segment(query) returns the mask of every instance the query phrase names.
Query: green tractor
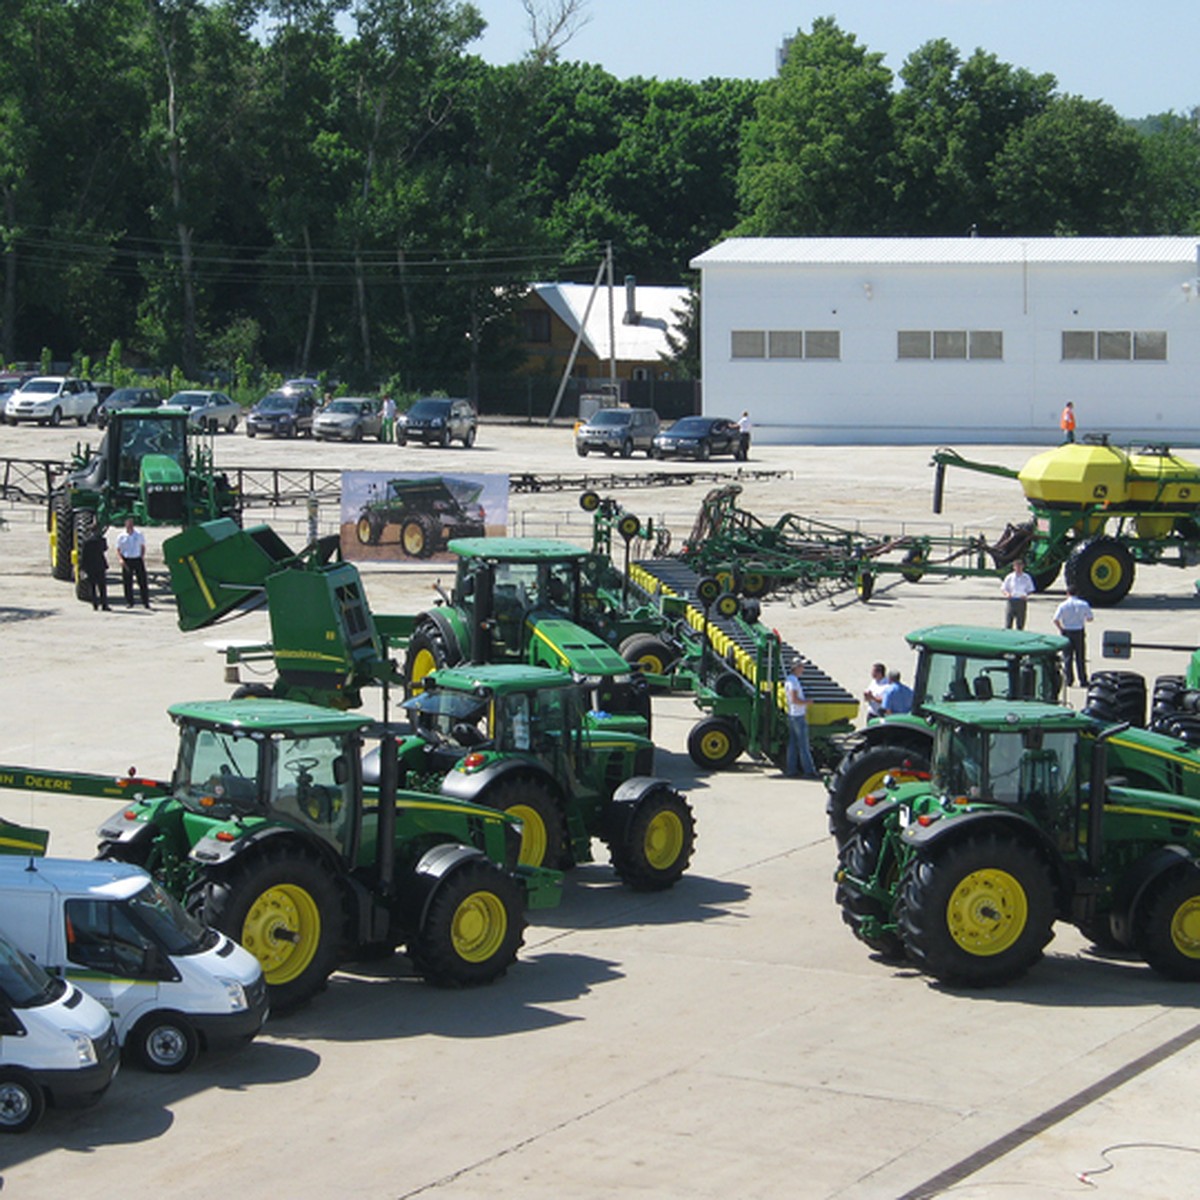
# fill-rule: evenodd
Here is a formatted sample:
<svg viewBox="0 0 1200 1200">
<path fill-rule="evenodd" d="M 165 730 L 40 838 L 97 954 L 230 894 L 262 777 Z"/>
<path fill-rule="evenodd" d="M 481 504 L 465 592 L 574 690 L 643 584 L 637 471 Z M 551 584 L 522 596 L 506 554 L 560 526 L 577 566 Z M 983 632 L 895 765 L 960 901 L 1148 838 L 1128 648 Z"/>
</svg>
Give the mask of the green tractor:
<svg viewBox="0 0 1200 1200">
<path fill-rule="evenodd" d="M 52 577 L 75 582 L 78 597 L 87 598 L 86 584 L 80 568 L 79 551 L 87 536 L 132 517 L 140 526 L 186 526 L 220 517 L 239 518 L 241 500 L 225 475 L 215 472 L 211 448 L 189 433 L 186 409 L 122 409 L 112 414 L 98 449 L 78 446 L 66 474 L 51 491 L 47 515 Z"/>
<path fill-rule="evenodd" d="M 1200 800 L 1130 786 L 1109 761 L 1108 748 L 1125 731 L 1055 705 L 997 700 L 927 706 L 934 735 L 929 779 L 890 785 L 854 804 L 847 817 L 856 831 L 840 850 L 836 894 L 845 920 L 859 939 L 886 958 L 906 958 L 948 985 L 1000 985 L 1020 976 L 1040 959 L 1056 920 L 1068 921 L 1105 949 L 1134 952 L 1167 978 L 1200 981 Z M 1180 768 L 1200 775 L 1200 758 L 1176 741 L 1172 747 Z"/>
<path fill-rule="evenodd" d="M 405 703 L 415 733 L 400 743 L 397 760 L 404 785 L 503 811 L 522 820 L 521 863 L 563 869 L 592 860 L 592 838 L 606 842 L 616 875 L 636 890 L 660 890 L 674 885 L 688 867 L 695 841 L 694 816 L 684 797 L 665 780 L 652 776 L 654 749 L 639 718 L 586 710 L 585 692 L 569 673 L 515 665 L 485 665 L 443 669 L 423 678 L 421 691 Z M 378 775 L 378 754 L 372 751 L 363 770 L 368 781 Z"/>
<path fill-rule="evenodd" d="M 384 735 L 380 786 L 364 788 L 361 765 L 370 719 L 291 701 L 257 700 L 181 703 L 168 710 L 179 730 L 179 752 L 170 782 L 0 767 L 0 787 L 119 798 L 122 806 L 101 826 L 99 856 L 143 865 L 205 922 L 245 945 L 261 962 L 276 1011 L 314 996 L 338 964 L 404 947 L 417 972 L 439 986 L 486 984 L 504 973 L 524 939 L 525 909 L 557 905 L 562 877 L 557 871 L 518 865 L 521 822 L 496 810 L 453 799 L 396 789 L 395 738 Z"/>
</svg>

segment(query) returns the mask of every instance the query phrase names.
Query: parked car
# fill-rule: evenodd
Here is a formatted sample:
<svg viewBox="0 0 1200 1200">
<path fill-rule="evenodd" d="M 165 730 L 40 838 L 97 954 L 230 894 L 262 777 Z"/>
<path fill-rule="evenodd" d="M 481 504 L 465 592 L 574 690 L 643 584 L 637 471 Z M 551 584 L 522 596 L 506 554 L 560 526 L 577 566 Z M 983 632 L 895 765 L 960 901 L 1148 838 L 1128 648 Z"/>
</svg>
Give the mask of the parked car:
<svg viewBox="0 0 1200 1200">
<path fill-rule="evenodd" d="M 658 433 L 653 439 L 652 454 L 654 458 L 691 457 L 703 462 L 714 455 L 728 454 L 741 461 L 746 457 L 740 431 L 736 422 L 723 417 L 689 416 L 677 420 L 667 429 Z"/>
<path fill-rule="evenodd" d="M 477 415 L 471 403 L 464 399 L 424 397 L 417 400 L 406 412 L 398 414 L 396 421 L 396 437 L 399 444 L 404 445 L 410 440 L 446 447 L 454 440 L 460 440 L 465 448 L 472 446 L 477 434 Z"/>
<path fill-rule="evenodd" d="M 287 391 L 281 389 L 267 394 L 251 410 L 246 419 L 246 431 L 249 438 L 260 434 L 293 438 L 300 435 L 312 436 L 314 417 L 317 405 L 314 393 L 295 390 Z"/>
<path fill-rule="evenodd" d="M 296 392 L 314 395 L 320 390 L 320 381 L 310 377 L 300 377 L 286 380 L 279 390 L 286 392 Z"/>
<path fill-rule="evenodd" d="M 318 440 L 338 440 L 361 441 L 367 435 L 382 441 L 384 437 L 381 401 L 375 398 L 343 397 L 336 399 L 316 414 L 313 424 L 313 435 Z"/>
<path fill-rule="evenodd" d="M 40 425 L 59 426 L 64 418 L 74 418 L 79 426 L 87 424 L 99 402 L 99 397 L 89 381 L 67 376 L 39 376 L 30 379 L 8 397 L 5 410 L 8 422 L 14 424 L 24 421 L 35 421 Z"/>
<path fill-rule="evenodd" d="M 167 402 L 168 406 L 184 408 L 189 412 L 188 427 L 201 432 L 215 433 L 221 428 L 230 433 L 234 433 L 244 412 L 239 404 L 223 392 L 216 391 L 194 390 L 177 392 Z"/>
<path fill-rule="evenodd" d="M 28 373 L 12 372 L 0 372 L 0 425 L 7 423 L 5 409 L 10 395 L 17 390 L 29 379 L 34 377 Z"/>
<path fill-rule="evenodd" d="M 113 412 L 134 408 L 157 408 L 163 403 L 160 393 L 155 388 L 125 387 L 114 390 L 106 399 L 102 399 L 95 412 L 95 423 L 102 429 L 106 427 Z"/>
<path fill-rule="evenodd" d="M 618 454 L 628 459 L 636 449 L 642 451 L 649 457 L 652 452 L 654 439 L 660 428 L 658 417 L 653 410 L 644 408 L 612 408 L 597 410 L 590 419 L 575 430 L 576 453 L 583 458 L 593 449 L 608 455 Z"/>
</svg>

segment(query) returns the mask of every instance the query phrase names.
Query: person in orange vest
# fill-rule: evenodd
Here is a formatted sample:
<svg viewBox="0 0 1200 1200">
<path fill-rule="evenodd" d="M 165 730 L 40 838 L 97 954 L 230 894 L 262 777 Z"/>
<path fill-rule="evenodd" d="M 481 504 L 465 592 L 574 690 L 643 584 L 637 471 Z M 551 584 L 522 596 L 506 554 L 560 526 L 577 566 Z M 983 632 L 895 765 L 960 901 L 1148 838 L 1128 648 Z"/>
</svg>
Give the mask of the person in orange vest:
<svg viewBox="0 0 1200 1200">
<path fill-rule="evenodd" d="M 1076 426 L 1075 415 L 1072 401 L 1067 401 L 1060 419 L 1060 426 L 1063 432 L 1065 443 L 1073 443 L 1075 439 L 1075 430 Z"/>
</svg>

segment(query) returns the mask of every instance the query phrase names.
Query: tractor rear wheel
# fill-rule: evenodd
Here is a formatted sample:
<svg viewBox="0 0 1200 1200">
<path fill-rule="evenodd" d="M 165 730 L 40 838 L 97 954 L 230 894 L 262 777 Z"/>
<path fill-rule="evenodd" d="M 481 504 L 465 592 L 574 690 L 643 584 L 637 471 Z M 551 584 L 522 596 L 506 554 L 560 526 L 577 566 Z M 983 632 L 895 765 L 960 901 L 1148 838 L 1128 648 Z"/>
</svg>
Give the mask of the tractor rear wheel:
<svg viewBox="0 0 1200 1200">
<path fill-rule="evenodd" d="M 273 1012 L 297 1006 L 322 990 L 336 965 L 336 954 L 343 927 L 342 905 L 336 884 L 325 867 L 310 854 L 294 845 L 254 852 L 244 861 L 236 860 L 226 877 L 209 881 L 203 889 L 201 920 L 238 941 L 259 960 L 267 983 Z"/>
<path fill-rule="evenodd" d="M 543 781 L 526 776 L 521 778 L 506 778 L 477 798 L 476 802 L 520 818 L 523 824 L 518 860 L 522 865 L 563 869 L 573 865 L 568 839 L 565 814 L 558 800 Z"/>
<path fill-rule="evenodd" d="M 1133 585 L 1136 568 L 1131 552 L 1121 541 L 1113 537 L 1101 536 L 1085 541 L 1073 551 L 1066 564 L 1065 581 L 1072 592 L 1092 605 L 1102 607 L 1117 605 L 1127 595 Z"/>
<path fill-rule="evenodd" d="M 524 901 L 521 885 L 489 860 L 471 859 L 440 882 L 427 908 L 421 929 L 408 944 L 407 952 L 416 970 L 429 982 L 443 987 L 464 987 L 490 983 L 504 974 L 522 944 L 525 924 Z"/>
<path fill-rule="evenodd" d="M 46 1099 L 42 1088 L 23 1071 L 12 1068 L 0 1069 L 0 1133 L 23 1133 L 33 1128 L 41 1119 L 45 1111 Z"/>
<path fill-rule="evenodd" d="M 844 845 L 856 829 L 845 816 L 851 806 L 871 793 L 884 787 L 884 778 L 890 775 L 899 783 L 928 778 L 930 767 L 928 753 L 900 743 L 886 743 L 862 748 L 844 755 L 830 779 L 827 809 L 830 830 L 839 846 Z"/>
<path fill-rule="evenodd" d="M 405 520 L 401 527 L 400 541 L 402 550 L 407 556 L 415 558 L 430 558 L 437 548 L 437 522 L 428 514 L 420 513 Z"/>
<path fill-rule="evenodd" d="M 743 749 L 741 732 L 735 721 L 722 717 L 708 717 L 697 723 L 689 733 L 687 744 L 689 756 L 696 765 L 706 770 L 724 770 L 731 766 L 741 754 Z"/>
<path fill-rule="evenodd" d="M 428 675 L 441 668 L 455 665 L 462 660 L 463 655 L 456 638 L 446 633 L 434 620 L 427 618 L 417 625 L 409 641 L 405 664 L 405 676 L 407 693 L 410 697 L 422 691 L 421 682 Z"/>
<path fill-rule="evenodd" d="M 890 922 L 892 912 L 879 900 L 868 896 L 842 882 L 840 870 L 835 899 L 841 908 L 843 920 L 859 940 L 888 960 L 902 960 L 905 956 L 904 944 L 895 929 L 881 929 L 880 925 Z M 876 824 L 857 831 L 845 843 L 839 853 L 839 865 L 845 873 L 859 880 L 871 880 L 876 874 L 884 845 L 883 830 Z M 898 865 L 892 856 L 879 883 L 894 890 L 897 880 Z"/>
<path fill-rule="evenodd" d="M 1027 845 L 993 834 L 967 838 L 914 857 L 905 871 L 899 891 L 897 918 L 905 950 L 920 968 L 945 983 L 980 987 L 1006 983 L 1021 976 L 1040 959 L 1053 934 L 1054 907 L 1052 886 L 1047 866 L 1038 852 Z"/>
<path fill-rule="evenodd" d="M 1134 928 L 1134 944 L 1138 952 L 1155 971 L 1169 978 L 1185 981 L 1200 981 L 1200 871 L 1191 865 L 1173 872 L 1153 886 L 1139 907 Z"/>
<path fill-rule="evenodd" d="M 642 633 L 632 635 L 622 641 L 618 650 L 625 660 L 632 665 L 640 665 L 643 670 L 651 674 L 662 675 L 667 673 L 677 656 L 660 638 L 652 634 Z"/>
<path fill-rule="evenodd" d="M 1105 722 L 1127 722 L 1135 728 L 1144 728 L 1146 723 L 1146 686 L 1144 677 L 1136 672 L 1108 670 L 1091 673 L 1084 712 Z"/>
<path fill-rule="evenodd" d="M 62 581 L 71 581 L 74 577 L 73 551 L 74 547 L 74 514 L 68 494 L 65 490 L 54 495 L 51 501 L 49 520 L 49 535 L 52 578 Z"/>
<path fill-rule="evenodd" d="M 651 789 L 640 801 L 622 833 L 609 843 L 610 859 L 615 872 L 624 883 L 638 891 L 658 891 L 671 887 L 682 877 L 690 862 L 695 842 L 695 826 L 692 810 L 682 795 L 665 783 Z"/>
</svg>

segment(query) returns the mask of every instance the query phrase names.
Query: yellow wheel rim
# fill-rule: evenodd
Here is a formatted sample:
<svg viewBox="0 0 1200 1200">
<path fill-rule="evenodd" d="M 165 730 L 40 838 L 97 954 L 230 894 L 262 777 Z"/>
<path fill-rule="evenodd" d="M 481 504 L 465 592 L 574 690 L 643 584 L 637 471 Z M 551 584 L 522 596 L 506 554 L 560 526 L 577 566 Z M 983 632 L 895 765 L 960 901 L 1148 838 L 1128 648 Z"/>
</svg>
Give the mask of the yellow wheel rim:
<svg viewBox="0 0 1200 1200">
<path fill-rule="evenodd" d="M 642 654 L 635 660 L 637 664 L 641 666 L 645 672 L 656 674 L 665 674 L 666 665 L 662 658 L 654 652 L 650 651 Z"/>
<path fill-rule="evenodd" d="M 897 767 L 889 767 L 876 772 L 869 776 L 860 786 L 856 794 L 856 799 L 861 800 L 872 793 L 883 789 L 885 777 L 890 776 L 898 783 L 915 781 L 920 778 L 920 774 Z"/>
<path fill-rule="evenodd" d="M 1106 554 L 1098 557 L 1092 565 L 1089 574 L 1089 580 L 1096 589 L 1103 591 L 1113 590 L 1120 584 L 1123 575 L 1122 564 L 1115 556 Z"/>
<path fill-rule="evenodd" d="M 706 732 L 700 740 L 700 748 L 702 756 L 709 762 L 717 762 L 722 760 L 730 753 L 732 746 L 731 740 L 725 731 L 718 729 L 713 729 Z"/>
<path fill-rule="evenodd" d="M 464 898 L 454 913 L 451 929 L 452 946 L 459 957 L 470 963 L 482 963 L 494 956 L 503 945 L 507 932 L 507 912 L 501 899 L 493 892 L 477 891 Z"/>
<path fill-rule="evenodd" d="M 365 545 L 370 543 L 371 537 L 371 527 L 370 522 L 365 518 L 361 518 L 357 525 L 357 535 L 359 542 Z"/>
<path fill-rule="evenodd" d="M 765 578 L 762 574 L 756 573 L 748 573 L 743 578 L 742 585 L 742 589 L 745 594 L 752 597 L 760 595 L 765 589 Z"/>
<path fill-rule="evenodd" d="M 1172 942 L 1181 955 L 1193 959 L 1200 959 L 1200 896 L 1194 896 L 1187 900 L 1177 908 L 1171 919 L 1170 930 Z"/>
<path fill-rule="evenodd" d="M 414 696 L 424 690 L 420 685 L 420 681 L 430 674 L 438 669 L 438 663 L 432 651 L 423 647 L 417 651 L 413 658 L 411 673 L 409 681 L 410 691 Z"/>
<path fill-rule="evenodd" d="M 1012 947 L 1024 932 L 1028 919 L 1028 902 L 1025 890 L 1017 879 L 1007 872 L 997 869 L 982 869 L 970 873 L 960 881 L 948 901 L 946 915 L 948 929 L 955 942 L 969 954 L 985 957 L 1001 954 Z"/>
<path fill-rule="evenodd" d="M 57 559 L 59 532 L 59 525 L 57 514 L 52 511 L 50 521 L 49 539 L 50 555 L 52 565 L 57 566 Z"/>
<path fill-rule="evenodd" d="M 417 556 L 424 549 L 426 538 L 423 530 L 417 523 L 410 523 L 404 527 L 402 537 L 404 551 L 411 556 Z"/>
<path fill-rule="evenodd" d="M 648 864 L 655 870 L 667 870 L 675 864 L 683 851 L 685 836 L 683 823 L 674 811 L 664 810 L 655 815 L 647 827 L 644 845 L 645 857 Z"/>
<path fill-rule="evenodd" d="M 545 824 L 540 814 L 530 806 L 523 804 L 514 804 L 504 811 L 509 815 L 519 818 L 522 822 L 521 841 L 518 858 L 520 864 L 530 866 L 541 866 L 545 861 L 548 848 L 548 836 Z"/>
<path fill-rule="evenodd" d="M 312 963 L 320 941 L 321 921 L 319 910 L 311 895 L 304 888 L 294 885 L 280 884 L 261 893 L 251 907 L 245 919 L 240 942 L 259 961 L 268 985 L 283 985 L 295 979 Z"/>
</svg>

